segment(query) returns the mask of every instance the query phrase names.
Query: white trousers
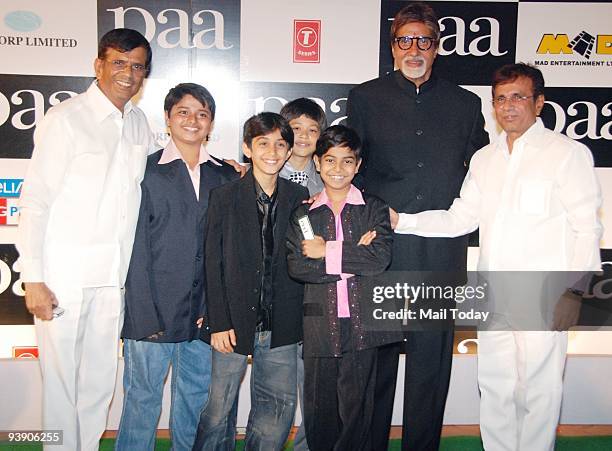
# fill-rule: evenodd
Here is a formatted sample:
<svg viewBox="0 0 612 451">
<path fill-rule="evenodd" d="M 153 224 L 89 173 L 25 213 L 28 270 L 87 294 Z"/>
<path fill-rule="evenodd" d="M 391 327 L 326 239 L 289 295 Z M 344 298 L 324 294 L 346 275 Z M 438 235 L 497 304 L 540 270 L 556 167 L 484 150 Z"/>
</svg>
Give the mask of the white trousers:
<svg viewBox="0 0 612 451">
<path fill-rule="evenodd" d="M 567 350 L 567 332 L 558 332 L 536 331 L 532 332 L 516 331 L 488 331 L 478 333 L 478 381 L 481 394 L 480 409 L 480 428 L 484 449 L 488 451 L 553 451 L 559 418 L 562 395 L 562 382 Z"/>
<path fill-rule="evenodd" d="M 99 441 L 106 427 L 109 406 L 113 395 L 116 380 L 119 338 L 123 315 L 123 302 L 120 287 L 105 287 L 101 288 L 71 288 L 54 291 L 61 307 L 65 309 L 63 316 L 49 321 L 35 320 L 43 387 L 43 429 L 63 431 L 63 445 L 44 447 L 50 451 L 83 451 L 98 450 Z"/>
</svg>

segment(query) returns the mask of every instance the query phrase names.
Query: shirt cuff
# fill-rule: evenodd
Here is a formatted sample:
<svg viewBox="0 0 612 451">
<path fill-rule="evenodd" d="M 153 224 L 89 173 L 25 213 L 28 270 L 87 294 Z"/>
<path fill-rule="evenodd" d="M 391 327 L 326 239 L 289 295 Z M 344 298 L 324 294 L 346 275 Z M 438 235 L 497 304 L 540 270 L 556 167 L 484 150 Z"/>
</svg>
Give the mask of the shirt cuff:
<svg viewBox="0 0 612 451">
<path fill-rule="evenodd" d="M 20 257 L 17 261 L 16 268 L 20 274 L 20 278 L 22 282 L 44 282 L 44 273 L 43 269 L 42 260 L 36 259 L 25 259 Z"/>
<path fill-rule="evenodd" d="M 417 224 L 417 218 L 416 214 L 399 213 L 399 219 L 397 224 L 393 232 L 400 233 L 408 233 L 412 231 L 416 228 Z"/>
<path fill-rule="evenodd" d="M 326 241 L 326 252 L 325 256 L 326 266 L 326 274 L 339 275 L 342 273 L 342 249 L 343 241 Z"/>
</svg>

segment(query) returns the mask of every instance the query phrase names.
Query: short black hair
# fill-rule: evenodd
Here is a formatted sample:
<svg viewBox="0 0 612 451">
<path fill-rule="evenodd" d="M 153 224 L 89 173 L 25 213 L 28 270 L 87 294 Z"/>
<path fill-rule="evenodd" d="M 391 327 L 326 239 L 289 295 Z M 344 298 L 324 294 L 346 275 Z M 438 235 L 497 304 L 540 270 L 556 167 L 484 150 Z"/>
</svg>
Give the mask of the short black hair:
<svg viewBox="0 0 612 451">
<path fill-rule="evenodd" d="M 537 67 L 522 62 L 520 63 L 504 65 L 495 71 L 493 75 L 492 86 L 493 97 L 495 89 L 498 85 L 513 82 L 520 77 L 524 77 L 528 78 L 532 81 L 533 89 L 533 100 L 535 101 L 537 97 L 544 94 L 545 84 L 543 74 Z"/>
<path fill-rule="evenodd" d="M 192 83 L 181 83 L 170 89 L 164 100 L 164 111 L 169 114 L 173 106 L 177 104 L 181 99 L 187 95 L 191 95 L 204 106 L 208 107 L 211 113 L 211 120 L 214 120 L 215 116 L 215 110 L 216 108 L 214 98 L 206 88 L 198 84 Z"/>
<path fill-rule="evenodd" d="M 345 147 L 350 149 L 354 154 L 357 159 L 360 159 L 361 149 L 361 141 L 356 131 L 349 127 L 342 125 L 335 125 L 326 129 L 321 135 L 317 141 L 315 154 L 320 158 L 332 147 Z"/>
<path fill-rule="evenodd" d="M 126 28 L 116 28 L 103 35 L 98 44 L 98 59 L 104 59 L 109 48 L 114 49 L 123 53 L 128 52 L 142 46 L 146 52 L 146 63 L 147 73 L 150 71 L 152 52 L 150 45 L 146 38 L 139 32 L 135 30 Z"/>
<path fill-rule="evenodd" d="M 310 99 L 302 97 L 291 101 L 284 105 L 280 111 L 280 115 L 284 117 L 288 121 L 296 119 L 303 115 L 312 120 L 318 123 L 320 131 L 323 131 L 327 126 L 327 119 L 324 110 L 314 101 Z"/>
<path fill-rule="evenodd" d="M 253 139 L 269 134 L 279 129 L 282 138 L 287 142 L 289 148 L 292 148 L 294 143 L 294 136 L 293 131 L 289 125 L 288 121 L 279 114 L 270 112 L 263 112 L 249 118 L 245 123 L 243 129 L 243 141 L 250 149 Z"/>
</svg>

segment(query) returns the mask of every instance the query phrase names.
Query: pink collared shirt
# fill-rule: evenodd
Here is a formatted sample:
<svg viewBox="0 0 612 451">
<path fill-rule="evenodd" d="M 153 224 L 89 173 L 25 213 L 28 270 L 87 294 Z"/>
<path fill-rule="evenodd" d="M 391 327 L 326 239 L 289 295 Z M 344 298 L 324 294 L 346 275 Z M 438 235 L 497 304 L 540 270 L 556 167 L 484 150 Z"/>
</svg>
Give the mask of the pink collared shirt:
<svg viewBox="0 0 612 451">
<path fill-rule="evenodd" d="M 326 253 L 325 257 L 326 263 L 326 273 L 340 275 L 342 279 L 337 282 L 337 309 L 339 318 L 346 318 L 350 317 L 348 289 L 347 279 L 354 276 L 352 274 L 342 273 L 342 257 L 343 231 L 341 219 L 341 214 L 344 207 L 347 203 L 353 205 L 365 205 L 362 194 L 355 186 L 351 185 L 350 189 L 338 215 L 334 214 L 335 222 L 336 241 L 326 241 Z M 331 202 L 328 197 L 325 188 L 319 195 L 310 208 L 311 210 L 326 204 L 333 213 Z"/>
<path fill-rule="evenodd" d="M 178 159 L 182 160 L 185 164 L 192 182 L 196 197 L 199 201 L 200 170 L 200 165 L 210 160 L 210 161 L 219 166 L 221 166 L 221 164 L 211 157 L 205 149 L 204 146 L 201 146 L 199 156 L 198 163 L 192 170 L 189 166 L 182 156 L 182 155 L 171 138 L 167 145 L 164 149 L 158 164 L 167 164 Z"/>
</svg>

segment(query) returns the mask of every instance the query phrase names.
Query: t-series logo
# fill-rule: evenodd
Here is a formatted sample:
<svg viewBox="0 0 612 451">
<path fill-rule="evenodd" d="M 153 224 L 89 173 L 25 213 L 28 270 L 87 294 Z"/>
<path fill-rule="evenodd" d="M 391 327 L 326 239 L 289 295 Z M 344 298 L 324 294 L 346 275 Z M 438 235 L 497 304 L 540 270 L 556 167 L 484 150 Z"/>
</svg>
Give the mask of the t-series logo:
<svg viewBox="0 0 612 451">
<path fill-rule="evenodd" d="M 300 63 L 320 63 L 320 52 L 321 20 L 294 20 L 294 49 L 293 62 Z"/>
<path fill-rule="evenodd" d="M 567 34 L 544 34 L 541 39 L 536 52 L 538 54 L 556 54 L 554 55 L 565 54 L 570 55 L 575 52 L 581 55 L 588 61 L 594 52 L 597 55 L 612 55 L 612 35 L 600 35 L 594 36 L 586 31 L 582 31 L 572 39 L 571 42 Z"/>
</svg>

